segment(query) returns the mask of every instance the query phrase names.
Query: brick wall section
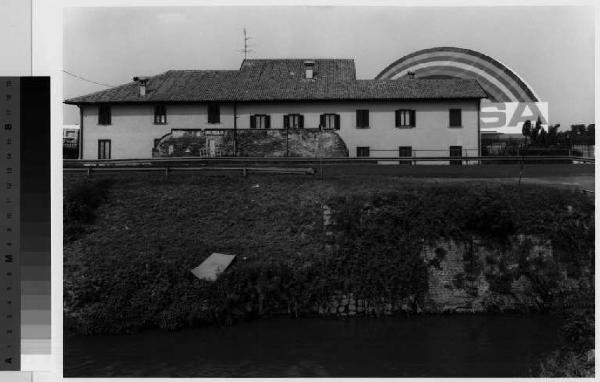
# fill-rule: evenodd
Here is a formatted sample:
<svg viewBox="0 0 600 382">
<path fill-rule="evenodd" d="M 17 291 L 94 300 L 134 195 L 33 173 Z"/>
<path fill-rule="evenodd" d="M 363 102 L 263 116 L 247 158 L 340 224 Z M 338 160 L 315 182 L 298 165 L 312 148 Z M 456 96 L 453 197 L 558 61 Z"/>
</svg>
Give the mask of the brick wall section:
<svg viewBox="0 0 600 382">
<path fill-rule="evenodd" d="M 511 238 L 505 247 L 494 246 L 479 240 L 469 243 L 441 240 L 432 245 L 425 245 L 423 251 L 423 260 L 428 261 L 434 258 L 436 249 L 441 248 L 446 252 L 438 267 L 431 266 L 429 270 L 429 282 L 426 305 L 426 311 L 477 312 L 496 310 L 525 310 L 536 309 L 542 302 L 533 289 L 530 282 L 525 276 L 521 275 L 515 279 L 508 279 L 505 291 L 492 290 L 490 283 L 491 279 L 508 275 L 519 266 L 519 256 L 525 256 L 529 260 L 538 257 L 550 261 L 553 257 L 552 244 L 538 237 L 519 235 Z M 530 242 L 526 247 L 522 246 L 525 241 Z M 528 253 L 522 254 L 523 249 Z M 499 266 L 502 261 L 504 266 Z"/>
<path fill-rule="evenodd" d="M 161 138 L 153 152 L 154 157 L 210 156 L 210 140 L 214 141 L 214 146 L 219 156 L 234 156 L 234 135 L 237 135 L 237 148 L 238 156 L 247 157 L 315 157 L 319 156 L 326 157 L 348 157 L 348 150 L 342 138 L 335 131 L 323 131 L 316 129 L 293 129 L 251 130 L 247 129 L 240 130 L 223 129 L 219 130 L 174 130 L 169 134 Z"/>
</svg>

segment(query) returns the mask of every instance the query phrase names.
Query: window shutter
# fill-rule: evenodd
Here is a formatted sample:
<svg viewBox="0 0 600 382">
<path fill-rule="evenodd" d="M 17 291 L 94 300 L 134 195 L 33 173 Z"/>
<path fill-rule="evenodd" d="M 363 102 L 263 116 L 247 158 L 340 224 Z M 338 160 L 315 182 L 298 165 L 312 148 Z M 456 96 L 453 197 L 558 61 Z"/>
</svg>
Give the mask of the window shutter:
<svg viewBox="0 0 600 382">
<path fill-rule="evenodd" d="M 326 114 L 321 114 L 320 117 L 320 126 L 322 129 L 326 128 Z"/>
<path fill-rule="evenodd" d="M 416 112 L 415 110 L 411 110 L 410 114 L 411 122 L 411 126 L 416 127 Z"/>
<path fill-rule="evenodd" d="M 250 118 L 250 127 L 251 129 L 255 129 L 256 127 L 256 119 L 255 115 L 251 115 Z"/>
<path fill-rule="evenodd" d="M 265 118 L 265 127 L 266 129 L 270 129 L 270 115 L 266 115 Z"/>
<path fill-rule="evenodd" d="M 396 110 L 395 113 L 395 126 L 398 127 L 400 126 L 400 110 Z"/>
<path fill-rule="evenodd" d="M 361 114 L 360 110 L 357 110 L 356 113 L 356 125 L 357 127 L 361 127 L 362 126 L 361 123 Z"/>
<path fill-rule="evenodd" d="M 304 126 L 304 116 L 302 115 L 298 115 L 298 128 L 303 128 Z"/>
<path fill-rule="evenodd" d="M 289 115 L 284 115 L 283 120 L 284 128 L 288 129 L 289 127 Z"/>
<path fill-rule="evenodd" d="M 335 114 L 335 129 L 338 130 L 340 129 L 340 116 L 339 114 Z"/>
</svg>

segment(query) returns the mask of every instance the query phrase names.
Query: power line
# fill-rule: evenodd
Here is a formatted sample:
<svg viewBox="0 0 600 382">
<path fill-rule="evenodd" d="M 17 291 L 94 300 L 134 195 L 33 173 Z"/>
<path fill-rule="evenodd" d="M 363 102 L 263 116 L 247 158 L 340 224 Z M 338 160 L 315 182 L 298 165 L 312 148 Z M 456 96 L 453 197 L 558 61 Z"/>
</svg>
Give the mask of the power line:
<svg viewBox="0 0 600 382">
<path fill-rule="evenodd" d="M 68 71 L 65 70 L 61 70 L 65 73 L 71 76 L 81 80 L 96 84 L 107 87 L 115 87 L 115 85 L 106 84 L 98 82 L 91 80 L 88 79 L 72 73 Z"/>
</svg>

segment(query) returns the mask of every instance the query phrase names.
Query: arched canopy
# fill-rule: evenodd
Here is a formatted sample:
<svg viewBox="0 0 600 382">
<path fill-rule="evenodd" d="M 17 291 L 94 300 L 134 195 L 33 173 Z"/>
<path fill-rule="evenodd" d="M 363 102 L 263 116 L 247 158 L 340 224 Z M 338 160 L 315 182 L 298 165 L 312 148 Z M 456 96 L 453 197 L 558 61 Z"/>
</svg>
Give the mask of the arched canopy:
<svg viewBox="0 0 600 382">
<path fill-rule="evenodd" d="M 488 56 L 473 50 L 453 47 L 437 47 L 417 51 L 401 58 L 390 65 L 379 74 L 375 79 L 394 79 L 402 77 L 411 72 L 415 73 L 415 78 L 448 78 L 477 79 L 484 90 L 488 93 L 491 102 L 539 102 L 538 98 L 532 89 L 515 73 L 503 64 Z"/>
</svg>

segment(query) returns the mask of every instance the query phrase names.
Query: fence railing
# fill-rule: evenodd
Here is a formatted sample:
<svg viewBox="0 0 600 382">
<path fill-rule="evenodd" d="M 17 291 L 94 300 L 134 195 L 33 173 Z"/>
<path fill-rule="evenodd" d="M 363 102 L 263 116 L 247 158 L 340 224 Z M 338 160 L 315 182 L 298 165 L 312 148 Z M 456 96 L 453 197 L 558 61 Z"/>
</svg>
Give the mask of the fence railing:
<svg viewBox="0 0 600 382">
<path fill-rule="evenodd" d="M 548 162 L 559 161 L 565 161 L 589 163 L 594 163 L 596 159 L 579 156 L 562 156 L 441 156 L 369 157 L 332 157 L 326 158 L 290 157 L 270 158 L 262 157 L 208 157 L 204 158 L 192 157 L 137 159 L 113 159 L 95 160 L 67 159 L 63 161 L 64 168 L 99 167 L 144 167 L 178 165 L 212 164 L 223 163 L 229 164 L 244 163 L 259 163 L 263 164 L 276 163 L 284 163 L 293 164 L 310 163 L 314 164 L 323 163 L 335 164 L 356 163 L 376 164 L 380 162 L 402 162 L 406 161 L 425 162 L 448 162 L 453 161 L 485 164 L 487 162 L 530 162 L 543 160 Z"/>
</svg>

